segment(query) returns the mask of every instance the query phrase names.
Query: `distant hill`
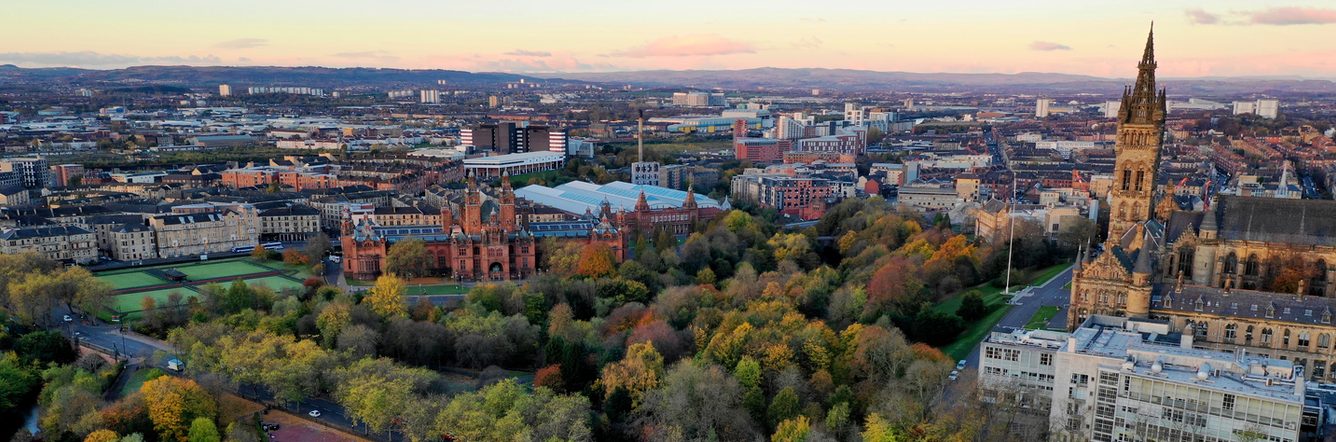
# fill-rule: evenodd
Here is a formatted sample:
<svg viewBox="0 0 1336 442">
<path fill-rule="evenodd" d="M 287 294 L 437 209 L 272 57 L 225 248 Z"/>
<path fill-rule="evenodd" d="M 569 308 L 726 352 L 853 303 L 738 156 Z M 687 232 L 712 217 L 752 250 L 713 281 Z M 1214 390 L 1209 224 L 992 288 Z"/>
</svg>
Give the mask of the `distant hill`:
<svg viewBox="0 0 1336 442">
<path fill-rule="evenodd" d="M 513 74 L 509 73 L 369 68 L 140 66 L 121 69 L 99 70 L 72 68 L 23 68 L 12 65 L 0 65 L 0 85 L 33 85 L 56 84 L 102 87 L 149 83 L 186 87 L 213 87 L 222 82 L 242 87 L 250 85 L 302 86 L 326 88 L 354 86 L 422 88 L 435 85 L 440 79 L 455 87 L 490 87 L 523 79 L 551 84 L 590 83 L 629 84 L 658 88 L 689 88 L 739 90 L 788 90 L 805 91 L 815 88 L 852 92 L 871 91 L 1035 93 L 1095 93 L 1118 94 L 1133 78 L 1107 78 L 1083 75 L 1031 72 L 1011 74 L 981 73 L 923 73 L 814 68 L 761 68 L 734 70 L 658 70 L 592 73 Z M 1173 96 L 1236 96 L 1255 93 L 1279 95 L 1296 94 L 1336 94 L 1336 81 L 1285 77 L 1209 77 L 1205 78 L 1169 78 L 1160 80 Z"/>
<path fill-rule="evenodd" d="M 0 81 L 28 82 L 54 82 L 89 85 L 112 82 L 117 83 L 142 82 L 173 84 L 189 86 L 212 86 L 222 83 L 238 85 L 279 85 L 321 87 L 325 88 L 357 85 L 374 86 L 414 85 L 420 87 L 436 84 L 437 80 L 445 80 L 449 86 L 478 86 L 497 85 L 520 80 L 537 81 L 542 79 L 535 77 L 505 73 L 475 73 L 451 70 L 421 70 L 366 68 L 288 67 L 249 67 L 141 66 L 109 70 L 96 70 L 72 68 L 22 68 L 11 65 L 0 65 Z"/>
<path fill-rule="evenodd" d="M 534 74 L 534 76 L 606 83 L 627 83 L 650 87 L 674 87 L 719 88 L 735 90 L 778 89 L 808 89 L 817 88 L 853 91 L 890 90 L 936 92 L 965 91 L 1018 92 L 1095 92 L 1118 93 L 1125 85 L 1133 82 L 1132 78 L 1120 79 L 1068 74 L 1028 72 L 1013 74 L 979 73 L 923 73 L 814 68 L 765 68 L 737 70 L 656 70 L 623 72 Z M 1336 93 L 1336 81 L 1295 78 L 1168 78 L 1160 81 L 1174 95 L 1201 94 L 1280 93 Z"/>
</svg>

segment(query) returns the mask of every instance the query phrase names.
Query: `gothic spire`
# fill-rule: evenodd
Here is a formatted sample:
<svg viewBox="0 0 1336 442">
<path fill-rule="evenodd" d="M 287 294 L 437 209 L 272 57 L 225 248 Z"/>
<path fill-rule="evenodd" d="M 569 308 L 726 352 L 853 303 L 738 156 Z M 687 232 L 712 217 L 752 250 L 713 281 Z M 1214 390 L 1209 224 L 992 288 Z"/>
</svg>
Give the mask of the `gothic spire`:
<svg viewBox="0 0 1336 442">
<path fill-rule="evenodd" d="M 1123 104 L 1120 121 L 1124 123 L 1141 124 L 1158 124 L 1163 118 L 1165 110 L 1164 94 L 1156 89 L 1155 71 L 1157 66 L 1154 54 L 1153 22 L 1152 27 L 1148 35 L 1142 58 L 1138 65 L 1138 74 L 1134 87 L 1124 90 Z"/>
</svg>

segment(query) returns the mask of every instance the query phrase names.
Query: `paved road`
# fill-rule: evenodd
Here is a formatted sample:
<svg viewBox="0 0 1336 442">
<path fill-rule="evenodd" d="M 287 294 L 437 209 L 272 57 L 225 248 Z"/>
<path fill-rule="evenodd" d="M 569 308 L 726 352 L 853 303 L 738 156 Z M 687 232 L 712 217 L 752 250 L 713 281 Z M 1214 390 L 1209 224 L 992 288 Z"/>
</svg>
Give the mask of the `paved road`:
<svg viewBox="0 0 1336 442">
<path fill-rule="evenodd" d="M 69 322 L 63 322 L 63 316 L 71 313 L 69 309 L 59 308 L 53 314 L 54 319 L 62 333 L 77 338 L 79 343 L 121 358 L 138 360 L 142 366 L 147 367 L 152 360 L 153 352 L 160 351 L 175 356 L 177 351 L 166 342 L 129 331 L 121 331 L 119 324 L 102 324 L 94 318 L 83 319 Z M 313 398 L 302 402 L 294 414 L 379 441 L 388 441 L 384 433 L 367 435 L 352 425 L 341 406 L 329 400 L 321 398 Z M 239 394 L 249 399 L 272 403 L 272 395 L 258 388 L 243 388 Z M 322 414 L 320 418 L 312 418 L 305 414 L 313 409 L 321 410 Z M 179 373 L 167 369 L 166 365 L 156 365 L 166 372 L 175 375 Z"/>
<path fill-rule="evenodd" d="M 1064 287 L 1071 281 L 1072 268 L 1068 267 L 1041 286 L 1029 286 L 1029 295 L 1013 297 L 1014 304 L 997 324 L 994 328 L 1006 328 L 1015 329 L 1022 328 L 1042 306 L 1057 306 L 1061 310 L 1049 321 L 1048 328 L 1065 328 L 1066 316 L 1069 300 L 1069 289 Z M 975 384 L 980 353 L 981 344 L 976 344 L 966 359 L 967 367 L 961 374 L 960 379 L 948 386 L 943 395 L 943 403 L 951 403 L 969 392 L 959 390 L 963 388 L 972 388 Z"/>
</svg>

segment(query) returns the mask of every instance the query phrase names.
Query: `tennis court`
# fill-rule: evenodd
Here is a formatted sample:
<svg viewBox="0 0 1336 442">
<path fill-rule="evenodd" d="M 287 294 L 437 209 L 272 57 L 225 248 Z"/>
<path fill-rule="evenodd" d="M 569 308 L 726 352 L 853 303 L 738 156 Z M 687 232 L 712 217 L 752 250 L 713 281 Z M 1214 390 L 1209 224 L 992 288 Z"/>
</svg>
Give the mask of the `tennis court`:
<svg viewBox="0 0 1336 442">
<path fill-rule="evenodd" d="M 112 297 L 112 309 L 122 313 L 127 313 L 141 311 L 143 310 L 143 298 L 148 297 L 153 298 L 157 307 L 161 308 L 167 305 L 169 298 L 172 293 L 179 293 L 183 303 L 190 298 L 199 297 L 199 293 L 189 288 L 174 288 L 117 295 Z"/>
</svg>

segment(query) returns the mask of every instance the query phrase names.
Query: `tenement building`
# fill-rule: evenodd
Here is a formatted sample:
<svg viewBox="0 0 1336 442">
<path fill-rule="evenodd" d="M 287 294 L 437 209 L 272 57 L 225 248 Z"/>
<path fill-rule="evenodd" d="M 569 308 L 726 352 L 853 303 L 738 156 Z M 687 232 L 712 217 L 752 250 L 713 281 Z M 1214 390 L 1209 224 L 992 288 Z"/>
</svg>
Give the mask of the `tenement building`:
<svg viewBox="0 0 1336 442">
<path fill-rule="evenodd" d="M 1125 92 L 1119 114 L 1114 185 L 1109 194 L 1111 212 L 1108 239 L 1094 259 L 1083 254 L 1074 270 L 1067 323 L 1073 329 L 1093 314 L 1162 320 L 1175 332 L 1195 335 L 1195 346 L 1276 358 L 1305 369 L 1300 372 L 1314 380 L 1336 380 L 1336 298 L 1332 264 L 1336 264 L 1336 201 L 1267 198 L 1246 196 L 1216 196 L 1203 211 L 1179 211 L 1175 205 L 1155 204 L 1151 183 L 1155 183 L 1164 121 L 1164 93 L 1155 91 L 1153 48 L 1148 40 L 1135 87 Z M 1165 208 L 1152 217 L 1150 207 Z"/>
</svg>

